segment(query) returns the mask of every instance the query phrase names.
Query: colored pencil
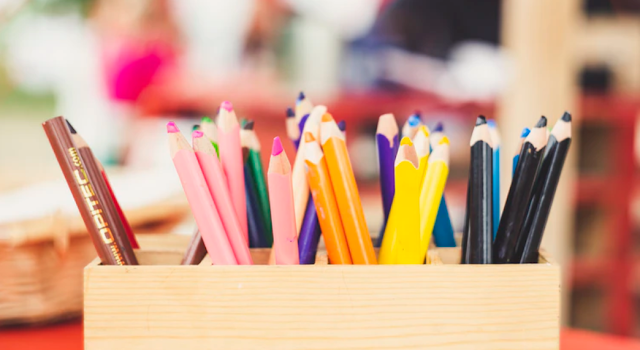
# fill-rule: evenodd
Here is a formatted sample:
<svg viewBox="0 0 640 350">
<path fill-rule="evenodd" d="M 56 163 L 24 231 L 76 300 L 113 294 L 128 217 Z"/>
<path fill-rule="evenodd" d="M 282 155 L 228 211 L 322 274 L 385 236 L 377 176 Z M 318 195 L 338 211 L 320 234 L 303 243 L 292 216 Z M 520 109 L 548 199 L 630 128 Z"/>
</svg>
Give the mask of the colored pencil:
<svg viewBox="0 0 640 350">
<path fill-rule="evenodd" d="M 418 157 L 419 163 L 420 183 L 422 186 L 422 180 L 427 172 L 428 164 L 431 148 L 429 138 L 430 133 L 428 127 L 425 125 L 421 125 L 418 130 L 414 137 L 413 142 Z"/>
<path fill-rule="evenodd" d="M 413 139 L 418 129 L 422 123 L 420 117 L 420 113 L 416 112 L 410 116 L 405 123 L 402 128 L 402 137 L 408 137 L 411 139 Z"/>
<path fill-rule="evenodd" d="M 286 120 L 285 122 L 287 135 L 289 139 L 293 142 L 296 148 L 298 147 L 295 141 L 300 139 L 300 132 L 299 128 L 295 119 L 295 113 L 292 108 L 288 107 L 286 111 Z"/>
<path fill-rule="evenodd" d="M 419 206 L 420 198 L 420 183 L 419 160 L 415 149 L 411 141 L 408 137 L 403 137 L 398 152 L 395 163 L 395 182 L 396 188 L 392 210 L 393 219 L 398 242 L 397 246 L 396 261 L 399 264 L 420 264 L 424 263 L 424 256 L 421 260 L 420 245 L 420 210 Z"/>
<path fill-rule="evenodd" d="M 245 188 L 247 208 L 247 216 L 249 240 L 249 248 L 264 248 L 271 247 L 271 244 L 267 244 L 264 233 L 265 230 L 264 225 L 264 221 L 260 212 L 258 196 L 255 189 L 255 182 L 251 170 L 247 161 L 247 153 L 245 149 L 243 149 L 243 154 L 245 157 L 244 169 L 245 177 Z"/>
<path fill-rule="evenodd" d="M 237 261 L 226 233 L 216 205 L 211 195 L 207 189 L 207 183 L 195 153 L 177 127 L 172 121 L 166 125 L 169 139 L 170 153 L 188 201 L 197 224 L 210 257 L 214 265 L 236 265 Z"/>
<path fill-rule="evenodd" d="M 315 137 L 310 133 L 305 133 L 305 160 L 307 177 L 316 211 L 318 214 L 319 223 L 326 247 L 329 260 L 331 264 L 352 264 L 352 261 L 337 203 L 326 162 L 323 152 Z"/>
<path fill-rule="evenodd" d="M 205 257 L 207 253 L 202 237 L 198 228 L 197 227 L 194 233 L 191 238 L 180 265 L 198 265 L 202 262 Z"/>
<path fill-rule="evenodd" d="M 522 132 L 520 138 L 516 152 L 513 158 L 512 171 L 512 176 L 515 175 L 516 168 L 519 160 L 520 155 L 524 142 L 524 141 L 529 134 L 530 133 L 530 129 L 526 127 L 525 127 Z"/>
<path fill-rule="evenodd" d="M 492 183 L 492 172 L 493 168 L 492 161 L 493 153 L 490 133 L 484 116 L 479 116 L 470 140 L 471 162 L 469 212 L 467 258 L 466 264 L 490 264 L 492 260 L 492 251 L 493 223 L 492 212 L 493 206 Z"/>
<path fill-rule="evenodd" d="M 108 208 L 107 203 L 111 198 L 104 184 L 104 180 L 97 167 L 91 167 L 90 163 L 80 155 L 74 143 L 67 124 L 62 116 L 46 120 L 42 125 L 54 153 L 96 250 L 103 264 L 108 265 L 137 265 L 138 263 L 127 237 L 122 227 L 118 228 L 117 212 Z"/>
<path fill-rule="evenodd" d="M 455 247 L 456 245 L 453 227 L 444 193 L 440 202 L 432 235 L 434 242 L 437 247 Z M 434 149 L 439 143 L 444 136 L 444 128 L 442 123 L 438 122 L 430 134 L 429 140 L 431 145 L 431 149 Z"/>
<path fill-rule="evenodd" d="M 429 156 L 427 169 L 421 185 L 419 201 L 420 217 L 420 256 L 421 262 L 425 260 L 427 251 L 430 243 L 440 204 L 446 183 L 448 175 L 450 151 L 449 141 L 447 137 L 442 137 L 437 146 L 433 149 L 433 153 Z"/>
<path fill-rule="evenodd" d="M 310 100 L 305 94 L 301 91 L 298 96 L 296 101 L 295 110 L 295 119 L 297 124 L 300 125 L 302 118 L 306 115 L 310 114 L 314 107 L 313 103 Z"/>
<path fill-rule="evenodd" d="M 337 123 L 339 129 L 342 133 L 346 140 L 346 121 L 342 120 Z"/>
<path fill-rule="evenodd" d="M 268 194 L 268 190 L 264 174 L 264 170 L 260 155 L 261 147 L 259 140 L 254 129 L 254 121 L 249 121 L 243 128 L 241 132 L 241 142 L 243 146 L 248 148 L 248 155 L 246 163 L 250 168 L 254 186 L 258 201 L 258 206 L 263 223 L 263 240 L 268 248 L 273 244 L 273 238 L 271 217 Z"/>
<path fill-rule="evenodd" d="M 226 101 L 221 104 L 218 118 L 219 118 L 218 132 L 220 153 L 220 158 L 226 178 L 234 209 L 238 218 L 243 236 L 248 245 L 248 234 L 245 186 L 241 145 L 239 132 L 240 128 L 236 115 L 230 102 Z"/>
<path fill-rule="evenodd" d="M 543 115 L 523 143 L 521 154 L 521 160 L 517 168 L 511 184 L 504 210 L 499 225 L 498 232 L 493 244 L 493 263 L 514 263 L 513 258 L 515 254 L 515 249 L 521 230 L 528 206 L 530 195 L 539 165 L 547 142 L 546 131 L 547 120 Z"/>
<path fill-rule="evenodd" d="M 381 246 L 384 236 L 387 221 L 390 213 L 395 191 L 395 183 L 394 164 L 399 145 L 399 132 L 397 123 L 394 115 L 389 113 L 380 116 L 376 132 L 376 144 L 378 156 L 379 176 L 383 207 L 383 221 L 381 231 L 376 244 L 377 248 Z"/>
<path fill-rule="evenodd" d="M 521 263 L 538 263 L 538 253 L 561 173 L 571 142 L 571 115 L 566 111 L 561 119 L 557 121 L 551 132 L 542 162 L 533 186 L 532 193 L 521 233 L 516 248 L 515 261 Z"/>
<path fill-rule="evenodd" d="M 291 166 L 282 146 L 280 139 L 276 137 L 273 143 L 271 158 L 269 163 L 268 176 L 269 193 L 274 237 L 275 261 L 277 265 L 284 265 L 299 264 L 298 242 L 297 231 L 295 225 L 295 220 L 291 171 Z"/>
<path fill-rule="evenodd" d="M 122 209 L 112 188 L 104 167 L 101 163 L 93 154 L 88 144 L 75 129 L 70 122 L 66 120 L 67 125 L 71 134 L 71 136 L 81 156 L 85 153 L 87 153 L 87 157 L 91 157 L 93 161 L 100 171 L 102 177 L 106 186 L 106 188 L 109 193 L 116 211 L 133 250 L 134 249 L 139 249 L 139 245 L 132 229 Z"/>
<path fill-rule="evenodd" d="M 493 190 L 493 211 L 492 209 L 493 217 L 493 239 L 495 239 L 501 214 L 500 195 L 500 139 L 495 120 L 489 119 L 487 123 L 491 137 L 493 148 L 493 157 L 492 161 L 493 167 L 492 174 L 493 182 L 492 186 Z"/>
<path fill-rule="evenodd" d="M 194 127 L 193 131 L 199 130 L 203 132 L 208 139 L 210 139 L 218 157 L 220 157 L 218 141 L 218 128 L 210 117 L 206 116 L 201 119 L 201 123 L 198 130 Z"/>
<path fill-rule="evenodd" d="M 316 210 L 315 203 L 312 197 L 309 197 L 302 226 L 299 234 L 298 243 L 300 264 L 313 264 L 315 263 L 319 239 L 321 235 L 321 231 Z"/>
<path fill-rule="evenodd" d="M 333 118 L 330 114 L 323 114 L 320 128 L 321 144 L 324 152 L 337 201 L 353 263 L 358 264 L 376 264 L 376 258 L 372 243 L 365 220 L 361 202 L 351 164 L 343 136 Z"/>
</svg>

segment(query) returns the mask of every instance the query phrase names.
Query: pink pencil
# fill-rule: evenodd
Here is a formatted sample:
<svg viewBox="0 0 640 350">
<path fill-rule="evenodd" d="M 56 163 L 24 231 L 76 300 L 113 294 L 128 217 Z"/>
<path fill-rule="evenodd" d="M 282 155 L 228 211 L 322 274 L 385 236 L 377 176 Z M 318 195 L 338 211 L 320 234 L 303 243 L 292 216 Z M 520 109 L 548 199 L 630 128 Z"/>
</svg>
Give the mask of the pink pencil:
<svg viewBox="0 0 640 350">
<path fill-rule="evenodd" d="M 248 245 L 244 239 L 242 234 L 242 230 L 233 206 L 227 185 L 227 181 L 211 141 L 200 131 L 194 131 L 192 134 L 192 143 L 195 154 L 206 181 L 210 193 L 218 210 L 229 241 L 231 245 L 237 261 L 241 265 L 249 265 L 253 264 Z"/>
<path fill-rule="evenodd" d="M 207 187 L 204 176 L 193 151 L 184 137 L 173 122 L 168 122 L 167 129 L 169 138 L 170 152 L 188 201 L 210 257 L 214 265 L 237 265 L 237 261 L 225 232 L 215 204 L 210 194 L 205 190 Z"/>
<path fill-rule="evenodd" d="M 299 260 L 298 243 L 293 200 L 293 194 L 291 174 L 291 166 L 278 136 L 273 141 L 272 153 L 269 165 L 268 174 L 269 198 L 270 203 L 273 229 L 275 256 L 276 265 L 292 265 L 299 264 Z"/>
<path fill-rule="evenodd" d="M 228 187 L 232 202 L 241 227 L 243 236 L 248 246 L 248 237 L 247 218 L 243 163 L 242 151 L 240 139 L 240 127 L 231 103 L 226 101 L 221 104 L 218 123 L 218 131 L 220 158 L 227 180 Z"/>
</svg>

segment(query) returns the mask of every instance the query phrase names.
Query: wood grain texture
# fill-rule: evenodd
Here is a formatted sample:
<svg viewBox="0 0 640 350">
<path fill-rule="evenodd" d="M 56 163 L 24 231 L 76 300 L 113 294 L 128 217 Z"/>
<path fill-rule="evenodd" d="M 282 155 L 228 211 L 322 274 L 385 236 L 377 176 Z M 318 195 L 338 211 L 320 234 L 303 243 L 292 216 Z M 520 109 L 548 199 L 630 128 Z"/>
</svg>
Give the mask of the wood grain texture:
<svg viewBox="0 0 640 350">
<path fill-rule="evenodd" d="M 448 257 L 457 253 L 448 249 L 446 258 L 440 259 L 437 249 L 430 253 L 430 261 L 440 261 L 440 265 L 411 265 L 363 266 L 351 265 L 254 266 L 99 266 L 96 261 L 85 268 L 85 345 L 87 349 L 184 349 L 197 348 L 220 349 L 424 349 L 559 349 L 560 276 L 558 266 L 553 264 L 509 265 L 469 265 L 447 264 Z M 142 251 L 137 255 L 141 262 L 161 262 L 168 253 Z"/>
</svg>

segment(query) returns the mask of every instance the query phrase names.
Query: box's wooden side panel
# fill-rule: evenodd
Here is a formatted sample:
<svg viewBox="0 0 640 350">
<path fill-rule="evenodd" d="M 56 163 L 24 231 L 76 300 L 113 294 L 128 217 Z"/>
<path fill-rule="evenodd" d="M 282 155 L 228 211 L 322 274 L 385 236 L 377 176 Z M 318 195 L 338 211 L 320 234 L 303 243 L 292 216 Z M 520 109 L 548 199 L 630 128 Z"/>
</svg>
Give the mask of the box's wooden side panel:
<svg viewBox="0 0 640 350">
<path fill-rule="evenodd" d="M 87 349 L 181 349 L 200 348 L 223 349 L 332 349 L 339 348 L 538 349 L 558 349 L 559 342 L 559 269 L 553 265 L 501 266 L 418 265 L 412 266 L 151 266 L 125 267 L 92 266 L 85 269 L 85 344 Z"/>
</svg>

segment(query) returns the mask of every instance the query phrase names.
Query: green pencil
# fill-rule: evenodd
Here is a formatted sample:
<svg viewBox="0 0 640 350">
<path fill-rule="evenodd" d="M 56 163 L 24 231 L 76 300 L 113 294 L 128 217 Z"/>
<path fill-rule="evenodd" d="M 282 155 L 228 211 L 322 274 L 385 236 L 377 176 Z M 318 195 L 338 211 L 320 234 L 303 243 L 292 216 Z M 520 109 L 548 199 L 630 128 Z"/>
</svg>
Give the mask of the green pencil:
<svg viewBox="0 0 640 350">
<path fill-rule="evenodd" d="M 200 128 L 205 135 L 211 140 L 216 152 L 219 158 L 219 152 L 217 132 L 217 127 L 211 118 L 207 116 L 202 118 Z"/>
<path fill-rule="evenodd" d="M 241 143 L 243 147 L 247 147 L 249 151 L 247 161 L 254 179 L 254 185 L 258 196 L 258 200 L 262 218 L 264 221 L 265 233 L 265 240 L 269 247 L 273 244 L 273 236 L 272 229 L 271 214 L 267 186 L 264 175 L 263 167 L 260 155 L 260 144 L 254 130 L 254 122 L 250 119 L 243 127 L 241 131 Z"/>
</svg>

